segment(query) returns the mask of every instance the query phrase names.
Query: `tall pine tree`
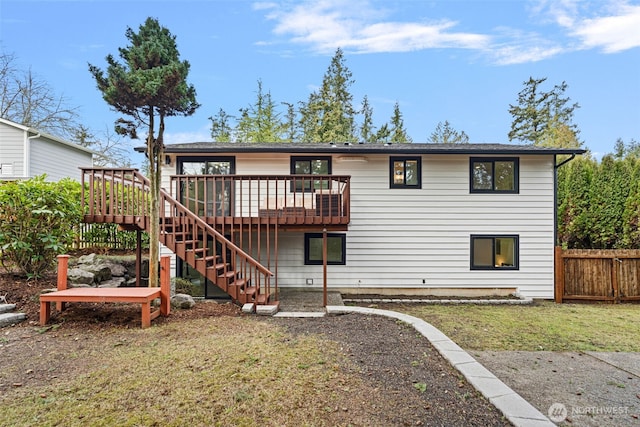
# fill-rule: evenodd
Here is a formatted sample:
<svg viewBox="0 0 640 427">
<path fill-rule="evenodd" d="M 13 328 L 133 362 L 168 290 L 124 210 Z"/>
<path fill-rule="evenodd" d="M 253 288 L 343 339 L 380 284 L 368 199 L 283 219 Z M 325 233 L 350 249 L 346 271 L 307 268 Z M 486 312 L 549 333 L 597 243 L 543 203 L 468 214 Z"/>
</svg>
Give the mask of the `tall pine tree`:
<svg viewBox="0 0 640 427">
<path fill-rule="evenodd" d="M 106 102 L 129 119 L 118 119 L 116 130 L 119 134 L 127 134 L 133 138 L 137 137 L 137 129 L 141 127 L 146 129 L 147 156 L 149 160 L 150 202 L 150 257 L 149 286 L 158 286 L 159 236 L 159 198 L 161 179 L 161 167 L 164 156 L 164 146 L 165 118 L 172 116 L 188 116 L 193 114 L 198 107 L 195 88 L 186 82 L 190 66 L 187 61 L 181 61 L 175 37 L 155 19 L 148 17 L 137 33 L 128 27 L 125 34 L 130 43 L 128 47 L 119 49 L 119 55 L 123 62 L 118 62 L 111 54 L 106 57 L 108 67 L 105 74 L 101 69 L 93 65 L 89 65 L 89 71 L 96 80 L 97 86 Z"/>
</svg>

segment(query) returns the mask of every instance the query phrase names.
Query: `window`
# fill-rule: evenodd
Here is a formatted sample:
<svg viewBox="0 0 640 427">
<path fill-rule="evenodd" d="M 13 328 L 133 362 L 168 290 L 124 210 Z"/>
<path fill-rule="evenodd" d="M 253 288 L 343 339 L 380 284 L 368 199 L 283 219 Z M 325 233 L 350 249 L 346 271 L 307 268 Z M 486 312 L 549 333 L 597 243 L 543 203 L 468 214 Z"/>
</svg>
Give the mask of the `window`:
<svg viewBox="0 0 640 427">
<path fill-rule="evenodd" d="M 331 175 L 331 157 L 327 156 L 323 156 L 321 157 L 291 157 L 291 175 Z M 300 192 L 311 192 L 320 189 L 328 189 L 330 184 L 328 180 L 309 180 L 302 179 L 298 180 L 294 180 L 291 185 L 292 186 L 291 191 Z"/>
<path fill-rule="evenodd" d="M 470 191 L 474 193 L 519 193 L 519 158 L 470 158 Z"/>
<path fill-rule="evenodd" d="M 489 270 L 498 269 L 515 270 L 519 269 L 519 236 L 515 235 L 471 235 L 471 270 Z"/>
<path fill-rule="evenodd" d="M 327 233 L 327 264 L 332 265 L 346 265 L 346 235 L 338 233 Z M 322 233 L 305 233 L 305 265 L 323 265 L 323 237 Z"/>
<path fill-rule="evenodd" d="M 421 188 L 421 157 L 390 157 L 390 188 Z"/>
</svg>

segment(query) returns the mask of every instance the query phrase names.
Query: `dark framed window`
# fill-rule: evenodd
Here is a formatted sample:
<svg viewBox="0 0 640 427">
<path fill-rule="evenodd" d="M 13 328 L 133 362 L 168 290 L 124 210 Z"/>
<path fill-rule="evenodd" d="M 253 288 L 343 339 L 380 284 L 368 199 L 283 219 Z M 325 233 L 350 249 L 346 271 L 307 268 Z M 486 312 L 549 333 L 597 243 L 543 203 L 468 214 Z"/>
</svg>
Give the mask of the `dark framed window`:
<svg viewBox="0 0 640 427">
<path fill-rule="evenodd" d="M 420 157 L 390 157 L 390 188 L 421 188 L 421 164 L 422 162 Z"/>
<path fill-rule="evenodd" d="M 346 265 L 346 234 L 338 233 L 327 233 L 327 264 L 332 265 Z M 305 253 L 305 265 L 323 265 L 323 233 L 305 233 L 305 243 L 304 247 Z"/>
<path fill-rule="evenodd" d="M 519 270 L 519 235 L 471 235 L 471 270 Z"/>
<path fill-rule="evenodd" d="M 331 175 L 332 171 L 331 156 L 306 156 L 304 157 L 291 157 L 291 175 Z M 302 179 L 292 181 L 291 187 L 291 191 L 298 192 L 312 192 L 321 189 L 328 189 L 330 184 L 328 180 L 321 180 Z"/>
<path fill-rule="evenodd" d="M 519 158 L 496 158 L 472 157 L 470 160 L 470 193 L 519 193 Z"/>
</svg>

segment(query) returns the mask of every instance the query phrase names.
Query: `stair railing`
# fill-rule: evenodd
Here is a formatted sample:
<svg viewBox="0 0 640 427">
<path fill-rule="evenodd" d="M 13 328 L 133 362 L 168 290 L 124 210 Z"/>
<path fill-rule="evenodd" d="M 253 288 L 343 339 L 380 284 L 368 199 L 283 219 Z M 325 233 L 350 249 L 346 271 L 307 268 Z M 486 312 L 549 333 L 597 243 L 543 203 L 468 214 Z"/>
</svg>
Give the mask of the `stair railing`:
<svg viewBox="0 0 640 427">
<path fill-rule="evenodd" d="M 263 301 L 268 302 L 271 292 L 270 279 L 274 274 L 252 257 L 188 209 L 162 188 L 160 194 L 160 230 L 165 244 L 175 251 L 179 232 L 177 227 L 167 227 L 169 223 L 188 225 L 191 229 L 188 234 L 195 240 L 201 240 L 204 252 L 197 258 L 188 257 L 187 262 L 197 269 L 195 263 L 205 261 L 208 257 L 219 258 L 224 265 L 221 272 L 224 276 L 232 270 L 248 284 L 256 287 L 255 296 L 264 296 Z M 118 169 L 104 168 L 82 168 L 82 202 L 85 215 L 91 217 L 92 221 L 101 222 L 129 223 L 136 222 L 143 228 L 148 230 L 149 195 L 150 183 L 137 169 L 125 168 Z M 212 255 L 207 253 L 209 240 L 213 241 Z M 236 301 L 239 296 L 231 294 Z"/>
</svg>

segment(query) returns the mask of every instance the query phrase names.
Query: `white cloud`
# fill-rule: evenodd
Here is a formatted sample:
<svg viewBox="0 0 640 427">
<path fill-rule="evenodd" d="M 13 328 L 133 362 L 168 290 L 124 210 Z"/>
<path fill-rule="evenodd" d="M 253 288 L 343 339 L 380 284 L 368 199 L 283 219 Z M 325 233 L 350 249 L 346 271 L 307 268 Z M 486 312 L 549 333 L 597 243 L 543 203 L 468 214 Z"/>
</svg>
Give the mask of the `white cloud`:
<svg viewBox="0 0 640 427">
<path fill-rule="evenodd" d="M 625 0 L 612 0 L 606 4 L 586 2 L 578 0 L 539 0 L 528 4 L 530 30 L 496 27 L 489 33 L 458 31 L 459 23 L 455 20 L 443 18 L 438 20 L 401 22 L 389 19 L 391 12 L 373 4 L 368 0 L 309 0 L 301 3 L 254 3 L 254 10 L 265 10 L 266 18 L 274 22 L 273 34 L 286 38 L 290 42 L 306 46 L 316 53 L 330 54 L 340 47 L 349 53 L 377 53 L 406 52 L 430 49 L 463 49 L 475 52 L 497 65 L 507 65 L 537 62 L 565 53 L 577 50 L 598 48 L 607 53 L 618 52 L 640 46 L 640 6 L 630 6 Z M 256 45 L 265 46 L 274 42 L 260 41 Z M 537 31 L 536 26 L 544 28 L 544 33 Z"/>
<path fill-rule="evenodd" d="M 634 48 L 640 47 L 640 5 L 629 5 L 627 1 L 621 0 L 614 0 L 604 3 L 597 3 L 579 2 L 575 0 L 563 0 L 553 2 L 541 1 L 539 5 L 538 11 L 546 12 L 552 21 L 566 30 L 567 35 L 578 40 L 577 49 L 590 49 L 599 48 L 606 53 L 615 53 Z M 601 6 L 597 10 L 595 6 Z"/>
<path fill-rule="evenodd" d="M 640 6 L 630 6 L 624 5 L 613 15 L 581 20 L 571 27 L 570 33 L 581 40 L 584 48 L 600 48 L 607 53 L 614 53 L 634 48 L 640 47 Z"/>
<path fill-rule="evenodd" d="M 289 36 L 293 42 L 308 45 L 315 51 L 321 53 L 329 53 L 340 47 L 348 51 L 359 53 L 402 52 L 431 48 L 449 48 L 480 49 L 486 47 L 490 41 L 489 35 L 454 31 L 456 21 L 444 20 L 433 22 L 402 22 L 384 21 L 387 12 L 372 8 L 368 1 L 347 2 L 336 0 L 325 0 L 300 4 L 290 9 L 272 9 L 267 18 L 276 21 L 274 33 L 278 35 Z"/>
</svg>

